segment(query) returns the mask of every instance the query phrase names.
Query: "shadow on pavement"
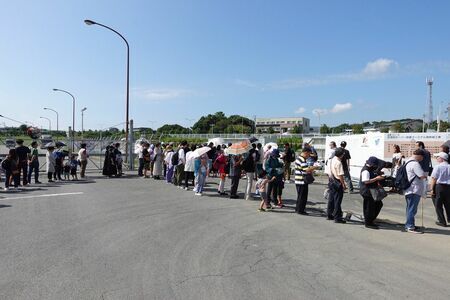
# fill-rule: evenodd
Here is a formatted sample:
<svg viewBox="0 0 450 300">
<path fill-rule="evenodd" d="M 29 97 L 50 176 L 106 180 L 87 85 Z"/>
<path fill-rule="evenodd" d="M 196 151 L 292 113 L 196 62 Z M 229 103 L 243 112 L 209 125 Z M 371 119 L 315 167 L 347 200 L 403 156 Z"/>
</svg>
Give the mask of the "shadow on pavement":
<svg viewBox="0 0 450 300">
<path fill-rule="evenodd" d="M 0 208 L 8 208 L 13 206 L 10 205 L 1 205 L 0 203 Z"/>
</svg>

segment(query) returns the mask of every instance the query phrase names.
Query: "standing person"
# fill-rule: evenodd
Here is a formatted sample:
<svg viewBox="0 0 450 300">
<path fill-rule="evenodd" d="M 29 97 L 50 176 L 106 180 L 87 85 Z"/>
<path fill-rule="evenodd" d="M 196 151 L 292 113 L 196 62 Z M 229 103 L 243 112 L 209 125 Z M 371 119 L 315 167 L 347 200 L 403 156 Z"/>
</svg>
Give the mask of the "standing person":
<svg viewBox="0 0 450 300">
<path fill-rule="evenodd" d="M 267 186 L 270 182 L 275 180 L 276 178 L 274 177 L 270 179 L 267 177 L 265 171 L 261 171 L 263 172 L 259 173 L 259 178 L 256 184 L 256 189 L 259 190 L 259 194 L 261 199 L 258 211 L 260 212 L 267 211 L 271 209 L 270 203 L 268 202 L 267 191 Z"/>
<path fill-rule="evenodd" d="M 160 143 L 157 143 L 155 146 L 153 154 L 153 159 L 154 163 L 153 168 L 153 178 L 157 180 L 158 180 L 161 178 L 163 171 L 163 157 Z"/>
<path fill-rule="evenodd" d="M 172 147 L 172 145 L 168 145 L 166 151 L 164 161 L 165 159 L 165 164 L 167 167 L 167 172 L 165 177 L 166 179 L 166 183 L 172 183 L 172 180 L 174 172 L 174 166 L 172 163 L 172 157 L 174 153 Z"/>
<path fill-rule="evenodd" d="M 369 189 L 375 189 L 379 187 L 379 181 L 383 181 L 384 177 L 375 173 L 378 166 L 378 160 L 372 156 L 366 161 L 365 166 L 361 169 L 360 180 L 360 194 L 363 198 L 363 211 L 365 227 L 373 229 L 378 229 L 379 227 L 374 222 L 381 210 L 383 206 L 383 202 L 381 200 L 375 201 Z"/>
<path fill-rule="evenodd" d="M 46 160 L 46 170 L 48 178 L 48 182 L 54 182 L 53 179 L 53 173 L 55 172 L 55 168 L 56 160 L 54 155 L 53 154 L 53 153 L 55 149 L 52 145 L 51 147 L 47 147 Z"/>
<path fill-rule="evenodd" d="M 401 152 L 399 145 L 394 145 L 394 152 L 392 158 L 392 164 L 391 175 L 394 179 L 396 177 L 398 170 L 403 164 L 404 162 L 404 157 L 402 153 Z M 394 187 L 392 187 L 390 191 L 391 192 L 397 192 L 397 189 Z"/>
<path fill-rule="evenodd" d="M 77 169 L 79 162 L 74 154 L 72 154 L 70 158 L 70 174 L 72 178 L 72 181 L 78 180 L 77 175 Z"/>
<path fill-rule="evenodd" d="M 186 162 L 184 166 L 184 185 L 183 189 L 188 190 L 189 190 L 189 180 L 191 180 L 196 177 L 194 176 L 195 168 L 195 161 L 194 152 L 196 148 L 195 144 L 191 144 L 191 148 L 186 148 L 186 154 L 185 152 Z"/>
<path fill-rule="evenodd" d="M 39 158 L 38 143 L 34 140 L 31 145 L 31 155 L 28 164 L 28 180 L 27 178 L 28 183 L 31 183 L 31 176 L 34 172 L 34 176 L 35 184 L 40 184 L 39 177 Z"/>
<path fill-rule="evenodd" d="M 80 146 L 80 149 L 78 153 L 78 158 L 80 165 L 80 176 L 81 178 L 85 178 L 85 173 L 88 161 L 88 159 L 89 155 L 88 155 L 86 147 L 87 147 L 86 143 L 82 143 Z"/>
<path fill-rule="evenodd" d="M 342 164 L 342 160 L 345 154 L 342 148 L 335 149 L 334 157 L 329 161 L 330 168 L 328 188 L 329 189 L 329 193 L 327 209 L 327 220 L 334 220 L 335 223 L 347 223 L 342 217 L 342 211 L 341 207 L 344 191 L 347 188 L 344 179 L 344 172 Z"/>
<path fill-rule="evenodd" d="M 267 172 L 266 167 L 266 163 L 267 161 L 270 157 L 270 155 L 272 151 L 272 145 L 268 145 L 266 150 L 263 153 L 263 159 L 262 164 L 263 170 Z"/>
<path fill-rule="evenodd" d="M 108 145 L 105 150 L 105 157 L 103 169 L 103 173 L 102 174 L 109 177 L 116 176 L 117 174 L 117 170 L 116 161 L 114 153 L 115 149 L 112 145 Z"/>
<path fill-rule="evenodd" d="M 230 157 L 231 160 L 230 175 L 232 182 L 231 181 L 230 197 L 231 199 L 235 199 L 239 198 L 237 193 L 240 179 L 241 178 L 242 166 L 243 159 L 242 155 L 235 155 Z"/>
<path fill-rule="evenodd" d="M 406 217 L 405 228 L 406 232 L 419 234 L 424 232 L 419 231 L 415 225 L 415 218 L 420 200 L 425 191 L 424 181 L 427 177 L 426 173 L 425 173 L 420 164 L 426 154 L 423 149 L 416 149 L 411 157 L 406 161 L 405 166 L 406 171 L 408 180 L 411 184 L 404 192 L 405 197 L 406 201 Z"/>
<path fill-rule="evenodd" d="M 344 151 L 344 156 L 342 160 L 342 164 L 344 171 L 344 179 L 348 188 L 349 188 L 349 192 L 352 193 L 354 189 L 353 188 L 352 180 L 350 174 L 350 162 L 351 156 L 349 150 L 346 149 L 347 144 L 346 141 L 342 141 L 340 144 L 341 147 Z"/>
<path fill-rule="evenodd" d="M 202 156 L 196 159 L 194 159 L 194 163 L 195 184 L 194 191 L 195 195 L 200 196 L 202 195 L 207 176 L 208 176 L 209 170 L 208 166 L 209 162 L 209 160 L 208 155 L 202 155 Z"/>
<path fill-rule="evenodd" d="M 247 182 L 245 196 L 245 200 L 250 200 L 253 183 L 255 177 L 256 161 L 255 163 L 256 155 L 257 151 L 256 151 L 255 147 L 250 150 L 250 151 L 243 162 L 243 170 L 245 171 L 247 179 Z"/>
<path fill-rule="evenodd" d="M 144 164 L 143 151 L 145 142 L 144 141 L 140 141 L 139 144 L 137 151 L 138 157 L 138 161 L 139 165 L 138 168 L 138 176 L 140 177 L 144 176 L 143 173 L 144 168 Z"/>
<path fill-rule="evenodd" d="M 262 174 L 263 169 L 264 151 L 261 143 L 258 143 L 257 145 L 258 157 L 257 155 L 258 159 L 256 165 L 256 171 L 258 177 L 261 172 Z"/>
<path fill-rule="evenodd" d="M 123 174 L 122 170 L 122 166 L 123 162 L 122 153 L 120 150 L 120 143 L 116 143 L 114 146 L 113 153 L 116 167 L 117 171 L 117 175 L 115 176 L 119 177 Z"/>
<path fill-rule="evenodd" d="M 308 215 L 305 209 L 307 204 L 308 196 L 309 184 L 311 184 L 313 180 L 312 173 L 316 168 L 308 165 L 308 159 L 312 152 L 310 148 L 304 147 L 295 162 L 295 182 L 297 193 L 297 200 L 296 205 L 295 212 L 302 215 Z"/>
<path fill-rule="evenodd" d="M 183 177 L 184 179 L 184 166 L 186 162 L 185 155 L 185 151 L 187 147 L 187 141 L 182 141 L 176 155 L 176 157 L 174 153 L 176 160 L 175 175 L 175 179 L 174 184 L 180 188 L 181 188 Z"/>
<path fill-rule="evenodd" d="M 63 152 L 61 148 L 61 146 L 60 146 L 56 148 L 56 149 L 53 153 L 53 155 L 55 159 L 55 170 L 53 174 L 54 179 L 55 181 L 57 180 L 62 181 L 62 176 L 63 166 L 65 154 Z"/>
<path fill-rule="evenodd" d="M 220 178 L 219 184 L 218 187 L 218 193 L 223 196 L 228 195 L 224 190 L 227 172 L 226 168 L 227 164 L 227 157 L 222 149 L 218 146 L 218 152 L 217 150 L 218 155 L 214 163 L 215 167 L 214 168 L 218 171 Z"/>
<path fill-rule="evenodd" d="M 143 178 L 149 178 L 148 173 L 148 172 L 150 168 L 150 161 L 151 159 L 149 149 L 150 144 L 146 142 L 144 142 L 142 146 L 142 150 L 143 168 Z"/>
<path fill-rule="evenodd" d="M 7 191 L 10 189 L 10 186 L 12 180 L 14 183 L 14 188 L 18 188 L 18 187 L 20 183 L 20 175 L 18 165 L 19 167 L 18 157 L 16 151 L 16 149 L 10 149 L 8 154 L 6 158 L 1 162 L 1 165 L 5 172 L 5 186 L 4 190 Z"/>
<path fill-rule="evenodd" d="M 27 174 L 28 162 L 29 156 L 31 152 L 29 148 L 23 145 L 24 141 L 22 139 L 18 139 L 16 142 L 17 145 L 16 150 L 16 154 L 18 161 L 19 180 L 20 182 L 20 177 L 22 173 L 22 182 L 23 186 L 29 185 L 28 184 L 28 178 Z"/>
<path fill-rule="evenodd" d="M 278 149 L 273 149 L 265 163 L 265 170 L 267 174 L 267 177 L 271 179 L 275 176 L 275 180 L 271 181 L 268 185 L 267 196 L 269 203 L 273 202 L 275 206 L 281 206 L 282 204 L 278 202 L 278 196 L 280 195 L 279 190 L 281 188 L 281 184 L 283 184 L 283 178 L 284 172 L 283 163 L 279 159 L 280 155 Z"/>
<path fill-rule="evenodd" d="M 291 163 L 295 161 L 295 153 L 291 148 L 289 143 L 285 143 L 285 149 L 284 154 L 282 158 L 284 165 L 285 172 L 284 173 L 284 180 L 288 182 L 290 182 L 291 172 L 291 167 L 290 169 Z"/>
<path fill-rule="evenodd" d="M 450 166 L 448 162 L 449 157 L 447 153 L 441 152 L 434 155 L 439 163 L 434 169 L 431 175 L 430 190 L 431 190 L 433 203 L 434 204 L 437 217 L 436 225 L 444 227 L 447 227 L 447 222 L 444 213 L 444 208 L 445 208 L 447 219 L 450 223 Z"/>
<path fill-rule="evenodd" d="M 215 144 L 211 142 L 207 145 L 212 149 L 207 152 L 208 160 L 208 167 L 209 171 L 213 172 L 213 163 L 215 159 L 217 154 L 216 153 L 216 149 L 214 145 Z"/>
<path fill-rule="evenodd" d="M 417 149 L 419 149 L 423 150 L 423 160 L 419 162 L 422 169 L 425 173 L 427 177 L 428 176 L 430 175 L 432 170 L 431 155 L 429 151 L 425 149 L 425 146 L 423 142 L 421 141 L 417 141 L 416 144 Z"/>
</svg>

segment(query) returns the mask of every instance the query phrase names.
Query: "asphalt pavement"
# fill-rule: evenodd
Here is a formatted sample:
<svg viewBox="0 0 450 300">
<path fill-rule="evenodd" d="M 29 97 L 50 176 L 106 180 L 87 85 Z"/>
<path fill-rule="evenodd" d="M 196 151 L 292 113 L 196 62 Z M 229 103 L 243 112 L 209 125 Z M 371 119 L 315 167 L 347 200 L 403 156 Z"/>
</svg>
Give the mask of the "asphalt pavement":
<svg viewBox="0 0 450 300">
<path fill-rule="evenodd" d="M 424 204 L 425 235 L 418 235 L 402 232 L 405 206 L 404 199 L 398 195 L 391 195 L 384 201 L 385 205 L 379 217 L 380 230 L 366 229 L 357 219 L 344 225 L 325 220 L 323 210 L 326 206 L 323 196 L 324 185 L 319 182 L 311 185 L 308 209 L 310 216 L 303 216 L 292 213 L 296 197 L 294 184 L 287 184 L 283 195 L 287 207 L 269 212 L 257 212 L 258 201 L 221 197 L 216 193 L 217 179 L 211 179 L 204 195 L 200 197 L 160 181 L 129 176 L 109 179 L 101 177 L 96 173 L 90 173 L 86 181 L 45 184 L 24 188 L 19 192 L 0 193 L 0 299 L 256 299 L 448 299 L 450 292 L 448 281 L 450 261 L 450 228 L 436 227 L 433 206 L 429 198 Z M 345 194 L 342 208 L 360 214 L 362 209 L 361 198 L 358 194 Z M 239 189 L 242 193 L 246 183 L 242 179 Z M 420 209 L 416 223 L 421 224 Z"/>
</svg>

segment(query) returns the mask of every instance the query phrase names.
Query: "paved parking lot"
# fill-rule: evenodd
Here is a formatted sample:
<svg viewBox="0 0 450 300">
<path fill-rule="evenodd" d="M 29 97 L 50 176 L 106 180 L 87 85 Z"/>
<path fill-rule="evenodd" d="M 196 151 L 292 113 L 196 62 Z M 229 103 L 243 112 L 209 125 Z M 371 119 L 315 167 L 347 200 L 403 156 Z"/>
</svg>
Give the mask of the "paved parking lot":
<svg viewBox="0 0 450 300">
<path fill-rule="evenodd" d="M 316 182 L 310 189 L 309 217 L 293 214 L 295 187 L 291 184 L 286 185 L 284 196 L 288 207 L 265 213 L 257 212 L 258 201 L 249 201 L 220 197 L 216 192 L 216 181 L 212 178 L 205 195 L 201 197 L 158 181 L 131 176 L 115 179 L 107 179 L 91 172 L 88 181 L 48 184 L 25 188 L 19 192 L 0 193 L 0 299 L 365 299 L 369 298 L 410 299 L 448 299 L 450 288 L 448 281 L 450 229 L 434 226 L 434 211 L 430 198 L 424 206 L 426 232 L 423 236 L 401 232 L 404 215 L 404 199 L 398 195 L 388 197 L 380 216 L 381 230 L 371 230 L 356 222 L 337 224 L 325 220 L 321 211 L 326 205 L 322 197 L 324 186 Z M 358 194 L 345 194 L 343 209 L 361 212 L 361 200 Z M 242 181 L 240 187 L 242 192 L 246 184 Z"/>
</svg>

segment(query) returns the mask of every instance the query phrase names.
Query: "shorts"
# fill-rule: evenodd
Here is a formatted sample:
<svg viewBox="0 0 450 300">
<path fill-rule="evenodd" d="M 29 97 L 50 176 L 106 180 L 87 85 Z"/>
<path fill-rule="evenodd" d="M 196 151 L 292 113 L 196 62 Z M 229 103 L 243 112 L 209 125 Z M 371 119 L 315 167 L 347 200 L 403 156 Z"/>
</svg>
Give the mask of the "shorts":
<svg viewBox="0 0 450 300">
<path fill-rule="evenodd" d="M 267 199 L 267 192 L 260 192 L 260 194 L 261 200 L 262 200 L 266 201 Z"/>
</svg>

